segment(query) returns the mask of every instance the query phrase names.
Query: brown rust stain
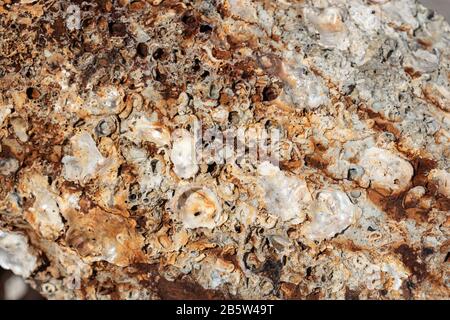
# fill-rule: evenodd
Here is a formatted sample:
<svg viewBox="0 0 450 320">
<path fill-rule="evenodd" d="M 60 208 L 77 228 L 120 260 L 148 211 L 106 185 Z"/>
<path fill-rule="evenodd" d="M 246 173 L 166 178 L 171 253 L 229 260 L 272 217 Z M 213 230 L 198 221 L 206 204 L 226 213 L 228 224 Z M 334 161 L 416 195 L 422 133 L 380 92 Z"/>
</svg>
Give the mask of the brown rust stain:
<svg viewBox="0 0 450 320">
<path fill-rule="evenodd" d="M 412 79 L 420 78 L 421 77 L 421 73 L 420 72 L 415 70 L 411 67 L 405 67 L 404 70 Z"/>
<path fill-rule="evenodd" d="M 215 290 L 211 290 L 205 289 L 197 283 L 188 278 L 182 279 L 177 279 L 173 281 L 169 281 L 163 277 L 160 277 L 156 284 L 157 292 L 160 297 L 164 300 L 221 300 L 229 298 L 225 296 L 222 292 Z"/>
<path fill-rule="evenodd" d="M 406 244 L 402 244 L 396 248 L 394 252 L 400 255 L 401 260 L 403 263 L 411 272 L 416 278 L 418 282 L 423 281 L 427 276 L 427 269 L 425 263 L 419 261 L 419 255 L 416 250 L 415 250 Z"/>
<path fill-rule="evenodd" d="M 411 163 L 414 169 L 413 184 L 415 186 L 422 186 L 427 187 L 428 181 L 428 175 L 431 170 L 436 168 L 437 166 L 437 161 L 436 161 L 432 159 L 428 159 L 418 157 L 411 161 Z"/>
<path fill-rule="evenodd" d="M 388 216 L 396 221 L 400 221 L 404 219 L 411 218 L 420 222 L 426 222 L 430 209 L 412 208 L 406 208 L 404 205 L 404 199 L 407 192 L 403 192 L 399 194 L 389 195 L 385 195 L 373 189 L 367 189 L 367 195 L 371 202 L 379 208 L 384 212 L 388 214 Z"/>
<path fill-rule="evenodd" d="M 359 290 L 352 290 L 347 287 L 346 286 L 345 293 L 345 299 L 348 300 L 359 300 L 359 296 L 360 292 Z"/>
<path fill-rule="evenodd" d="M 427 221 L 429 213 L 433 208 L 444 211 L 450 210 L 450 199 L 443 196 L 438 193 L 437 188 L 433 183 L 428 180 L 428 175 L 431 170 L 437 167 L 437 163 L 436 160 L 417 157 L 410 161 L 414 169 L 414 174 L 412 180 L 411 187 L 421 186 L 425 188 L 426 192 L 424 196 L 431 199 L 431 206 L 427 208 L 420 207 L 418 202 L 405 203 L 405 197 L 408 193 L 409 190 L 396 194 L 386 195 L 376 190 L 369 188 L 367 191 L 368 198 L 378 207 L 392 218 L 397 221 L 408 218 L 413 219 L 419 223 Z"/>
<path fill-rule="evenodd" d="M 384 118 L 383 116 L 367 107 L 360 104 L 359 109 L 359 115 L 361 119 L 365 119 L 364 118 L 373 120 L 374 124 L 373 129 L 374 129 L 380 132 L 388 132 L 394 135 L 396 139 L 400 139 L 400 131 L 396 128 L 394 123 L 385 119 Z"/>
<path fill-rule="evenodd" d="M 326 170 L 328 163 L 324 161 L 323 157 L 318 153 L 315 153 L 311 155 L 306 155 L 304 159 L 305 163 L 305 165 L 310 167 L 315 168 L 319 170 Z"/>
<path fill-rule="evenodd" d="M 154 264 L 136 263 L 131 266 L 128 271 L 132 275 L 146 275 L 147 279 L 141 281 L 141 284 L 153 288 L 161 299 L 166 300 L 216 300 L 233 299 L 238 298 L 220 291 L 211 289 L 205 289 L 193 279 L 189 276 L 180 277 L 172 281 L 165 279 L 158 270 L 159 266 L 158 264 Z"/>
</svg>

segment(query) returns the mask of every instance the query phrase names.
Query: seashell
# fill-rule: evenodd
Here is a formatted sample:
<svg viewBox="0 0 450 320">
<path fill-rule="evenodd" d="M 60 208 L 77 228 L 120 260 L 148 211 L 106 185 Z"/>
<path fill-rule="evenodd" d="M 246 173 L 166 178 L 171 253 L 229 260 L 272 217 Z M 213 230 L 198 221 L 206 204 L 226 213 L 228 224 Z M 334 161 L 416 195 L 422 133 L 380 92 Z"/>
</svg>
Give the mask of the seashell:
<svg viewBox="0 0 450 320">
<path fill-rule="evenodd" d="M 222 286 L 229 284 L 237 285 L 240 279 L 240 273 L 235 268 L 232 262 L 223 259 L 218 257 L 208 256 L 201 261 L 201 269 L 197 276 L 199 283 L 205 288 L 214 289 L 218 289 Z"/>
<path fill-rule="evenodd" d="M 97 135 L 101 137 L 104 136 L 109 136 L 115 132 L 117 128 L 117 120 L 114 116 L 110 116 L 108 117 L 100 120 L 95 128 L 95 131 Z"/>
<path fill-rule="evenodd" d="M 449 299 L 448 249 L 449 205 L 450 47 L 449 26 L 444 17 L 412 0 L 320 0 L 270 1 L 232 0 L 210 1 L 136 0 L 68 1 L 1 1 L 0 69 L 0 266 L 15 269 L 48 299 L 354 299 Z"/>
<path fill-rule="evenodd" d="M 66 26 L 69 31 L 79 30 L 81 26 L 81 19 L 80 8 L 76 5 L 69 5 L 66 10 Z"/>
<path fill-rule="evenodd" d="M 302 223 L 306 215 L 301 210 L 312 201 L 312 198 L 305 181 L 294 177 L 287 176 L 277 167 L 268 162 L 264 162 L 258 166 L 258 182 L 264 192 L 264 203 L 266 208 L 269 213 L 278 217 L 283 221 L 295 220 Z"/>
<path fill-rule="evenodd" d="M 94 177 L 102 165 L 106 164 L 106 160 L 98 150 L 95 142 L 89 133 L 84 131 L 77 134 L 70 139 L 70 141 L 72 148 L 72 156 L 67 155 L 62 158 L 63 170 L 63 177 L 70 181 L 77 181 L 84 182 Z"/>
<path fill-rule="evenodd" d="M 5 121 L 11 113 L 12 107 L 13 109 L 12 105 L 2 105 L 0 108 L 0 128 L 2 127 L 5 122 Z"/>
<path fill-rule="evenodd" d="M 406 189 L 410 182 L 414 172 L 412 165 L 407 161 L 388 150 L 375 147 L 372 147 L 365 150 L 362 154 L 358 163 L 364 170 L 364 175 L 371 181 L 371 187 L 379 190 L 383 190 L 390 193 L 397 193 Z"/>
<path fill-rule="evenodd" d="M 147 117 L 144 113 L 134 113 L 122 123 L 121 130 L 124 136 L 134 142 L 144 142 L 146 141 L 154 143 L 159 147 L 163 146 L 170 145 L 171 140 L 170 133 L 169 129 L 157 120 L 157 114 L 152 114 L 151 118 Z"/>
<path fill-rule="evenodd" d="M 174 131 L 172 135 L 172 142 L 173 140 L 172 148 L 170 154 L 170 158 L 174 166 L 174 172 L 179 178 L 186 179 L 190 178 L 195 176 L 199 169 L 196 158 L 195 142 L 193 137 L 187 130 L 183 129 L 179 129 Z"/>
<path fill-rule="evenodd" d="M 31 249 L 25 236 L 19 233 L 0 230 L 0 266 L 5 269 L 10 270 L 17 275 L 28 278 L 38 265 L 38 260 L 36 254 Z"/>
<path fill-rule="evenodd" d="M 66 242 L 82 256 L 91 261 L 99 261 L 103 260 L 118 266 L 126 266 L 132 263 L 142 261 L 142 255 L 141 248 L 143 245 L 142 237 L 137 234 L 135 230 L 135 224 L 133 220 L 105 212 L 97 208 L 90 210 L 87 214 L 83 214 L 73 211 L 68 213 L 68 220 L 69 228 L 66 235 Z"/>
<path fill-rule="evenodd" d="M 19 161 L 16 159 L 11 157 L 9 158 L 0 158 L 0 174 L 4 176 L 8 176 L 16 172 L 19 168 Z"/>
<path fill-rule="evenodd" d="M 25 176 L 22 183 L 20 186 L 22 193 L 28 194 L 34 196 L 34 202 L 32 206 L 25 211 L 25 218 L 35 230 L 41 234 L 43 238 L 53 240 L 57 238 L 64 227 L 56 197 L 49 189 L 48 178 L 38 174 L 30 173 Z"/>
<path fill-rule="evenodd" d="M 246 0 L 227 0 L 228 7 L 231 14 L 236 16 L 247 22 L 256 22 L 257 20 L 257 12 L 252 1 Z"/>
<path fill-rule="evenodd" d="M 27 129 L 28 131 L 28 122 L 23 119 L 19 117 L 15 117 L 10 120 L 10 122 L 14 131 L 14 132 L 18 139 L 22 142 L 27 142 L 28 140 Z"/>
<path fill-rule="evenodd" d="M 392 284 L 391 286 L 392 290 L 400 290 L 404 280 L 408 278 L 409 274 L 409 272 L 403 267 L 402 263 L 392 258 L 388 258 L 387 262 L 383 263 L 381 270 L 392 278 Z"/>
<path fill-rule="evenodd" d="M 320 38 L 319 43 L 325 47 L 336 48 L 342 50 L 346 50 L 349 46 L 349 41 L 347 35 L 347 29 L 342 19 L 342 14 L 341 9 L 334 7 L 328 7 L 317 13 L 314 11 L 306 9 L 305 12 L 308 18 L 319 32 L 320 34 Z"/>
<path fill-rule="evenodd" d="M 182 222 L 183 226 L 188 229 L 205 228 L 212 229 L 224 223 L 224 217 L 222 214 L 222 207 L 215 193 L 207 187 L 202 187 L 193 185 L 189 185 L 178 189 L 175 194 L 171 206 L 172 210 L 176 213 L 178 220 Z"/>
<path fill-rule="evenodd" d="M 361 212 L 359 208 L 352 203 L 346 193 L 338 190 L 325 189 L 318 192 L 316 199 L 311 205 L 308 215 L 310 221 L 306 222 L 302 229 L 302 233 L 307 239 L 315 241 L 316 240 L 320 241 L 325 239 L 329 239 L 348 228 L 351 224 L 355 223 Z"/>
<path fill-rule="evenodd" d="M 433 182 L 433 183 L 437 184 L 438 190 L 438 192 L 445 196 L 445 197 L 450 198 L 450 174 L 448 171 L 440 169 L 434 169 L 432 170 L 431 170 L 428 176 L 429 181 Z"/>
<path fill-rule="evenodd" d="M 422 186 L 416 186 L 408 191 L 403 201 L 403 205 L 406 207 L 413 207 L 417 205 L 421 198 L 425 195 L 426 191 L 426 189 Z"/>
</svg>

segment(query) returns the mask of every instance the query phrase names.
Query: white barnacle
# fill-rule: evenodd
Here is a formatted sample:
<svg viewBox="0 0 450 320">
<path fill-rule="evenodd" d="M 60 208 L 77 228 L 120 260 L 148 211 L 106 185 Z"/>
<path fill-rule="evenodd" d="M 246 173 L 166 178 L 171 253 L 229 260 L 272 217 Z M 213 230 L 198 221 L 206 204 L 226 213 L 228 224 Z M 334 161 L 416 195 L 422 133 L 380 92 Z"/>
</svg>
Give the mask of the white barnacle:
<svg viewBox="0 0 450 320">
<path fill-rule="evenodd" d="M 81 26 L 81 22 L 80 9 L 77 5 L 69 5 L 66 10 L 67 17 L 66 18 L 66 27 L 71 31 L 75 30 L 79 30 Z"/>
<path fill-rule="evenodd" d="M 31 250 L 28 244 L 27 238 L 23 235 L 15 232 L 4 231 L 0 230 L 0 265 L 2 268 L 10 270 L 17 275 L 25 277 L 29 277 L 32 272 L 34 271 L 37 266 L 37 257 Z"/>
<path fill-rule="evenodd" d="M 397 193 L 405 190 L 408 186 L 414 172 L 411 164 L 399 156 L 388 150 L 375 147 L 372 147 L 365 150 L 361 156 L 358 164 L 364 169 L 365 175 L 370 181 L 371 187 L 393 193 Z"/>
<path fill-rule="evenodd" d="M 356 221 L 361 212 L 359 208 L 352 203 L 346 193 L 338 190 L 324 189 L 319 192 L 316 199 L 312 204 L 308 215 L 310 220 L 302 227 L 302 232 L 307 239 L 319 241 L 332 238 L 337 234 L 343 231 Z"/>
<path fill-rule="evenodd" d="M 277 167 L 268 162 L 263 162 L 258 168 L 258 181 L 264 192 L 264 201 L 266 208 L 269 213 L 278 217 L 283 221 L 287 221 L 296 219 L 300 222 L 304 221 L 305 215 L 303 212 L 303 208 L 311 202 L 312 198 L 305 181 L 296 177 L 287 176 Z"/>
<path fill-rule="evenodd" d="M 174 166 L 174 171 L 177 176 L 183 179 L 187 179 L 195 176 L 198 171 L 199 167 L 197 163 L 196 158 L 195 141 L 193 137 L 187 130 L 183 129 L 179 129 L 173 132 L 172 138 L 173 142 L 172 149 L 170 154 L 170 158 Z"/>
<path fill-rule="evenodd" d="M 211 229 L 225 222 L 222 213 L 222 207 L 215 193 L 210 189 L 206 187 L 195 186 L 191 185 L 192 186 L 181 187 L 176 193 L 172 201 L 172 209 L 177 215 L 178 219 L 182 222 L 184 227 L 188 229 L 203 228 L 207 228 Z"/>
<path fill-rule="evenodd" d="M 84 131 L 74 136 L 70 139 L 72 147 L 73 153 L 72 157 L 67 155 L 62 158 L 63 168 L 63 175 L 65 179 L 72 181 L 80 181 L 82 182 L 95 176 L 100 166 L 105 164 L 106 160 L 98 150 L 95 142 L 89 133 Z"/>
</svg>

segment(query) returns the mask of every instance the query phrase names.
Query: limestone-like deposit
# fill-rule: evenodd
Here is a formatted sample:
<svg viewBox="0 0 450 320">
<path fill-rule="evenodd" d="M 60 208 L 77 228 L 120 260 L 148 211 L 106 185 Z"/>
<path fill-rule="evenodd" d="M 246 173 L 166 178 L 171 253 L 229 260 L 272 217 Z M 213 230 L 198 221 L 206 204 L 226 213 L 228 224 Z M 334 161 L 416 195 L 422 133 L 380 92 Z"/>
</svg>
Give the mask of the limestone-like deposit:
<svg viewBox="0 0 450 320">
<path fill-rule="evenodd" d="M 82 1 L 0 0 L 0 267 L 14 271 L 49 299 L 450 299 L 450 143 L 450 28 L 443 18 L 413 0 L 149 0 L 145 1 L 111 0 Z"/>
</svg>

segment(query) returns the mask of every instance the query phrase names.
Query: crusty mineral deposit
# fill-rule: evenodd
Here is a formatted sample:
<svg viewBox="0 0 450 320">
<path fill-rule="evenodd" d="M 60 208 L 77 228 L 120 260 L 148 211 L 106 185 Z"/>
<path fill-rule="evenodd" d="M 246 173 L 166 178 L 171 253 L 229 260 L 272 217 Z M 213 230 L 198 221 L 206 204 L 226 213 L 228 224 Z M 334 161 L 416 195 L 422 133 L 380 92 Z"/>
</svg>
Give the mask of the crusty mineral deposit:
<svg viewBox="0 0 450 320">
<path fill-rule="evenodd" d="M 118 0 L 0 0 L 0 267 L 14 271 L 49 299 L 450 299 L 450 172 L 450 28 L 443 18 L 412 0 L 154 0 L 140 1 Z"/>
</svg>

